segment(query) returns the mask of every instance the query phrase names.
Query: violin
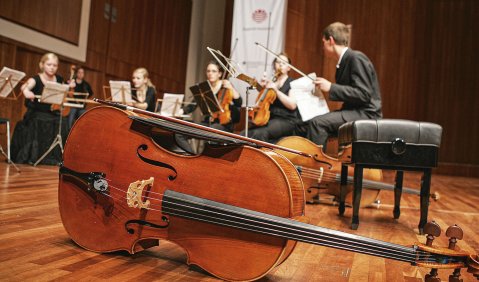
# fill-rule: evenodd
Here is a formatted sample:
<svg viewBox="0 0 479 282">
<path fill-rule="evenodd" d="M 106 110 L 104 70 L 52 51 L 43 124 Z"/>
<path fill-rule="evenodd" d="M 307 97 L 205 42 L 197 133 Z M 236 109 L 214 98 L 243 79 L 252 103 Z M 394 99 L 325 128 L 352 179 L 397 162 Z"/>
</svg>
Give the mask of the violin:
<svg viewBox="0 0 479 282">
<path fill-rule="evenodd" d="M 341 163 L 338 158 L 334 158 L 325 154 L 321 146 L 319 146 L 305 138 L 297 136 L 289 136 L 278 141 L 276 145 L 302 151 L 312 156 L 311 158 L 299 156 L 291 153 L 278 151 L 290 160 L 296 167 L 300 173 L 305 187 L 306 203 L 314 203 L 320 200 L 320 194 L 334 195 L 333 202 L 338 202 L 340 194 Z M 394 185 L 388 184 L 383 182 L 383 177 L 381 169 L 364 169 L 363 176 L 363 186 L 360 207 L 366 207 L 372 205 L 377 199 L 381 190 L 385 190 L 394 191 Z M 353 169 L 348 166 L 348 182 L 345 203 L 352 207 L 352 197 L 354 188 L 353 183 Z M 403 187 L 401 191 L 411 194 L 420 195 L 420 190 Z M 440 196 L 437 192 L 433 192 L 430 197 L 434 200 L 438 200 Z"/>
<path fill-rule="evenodd" d="M 177 131 L 181 132 L 189 130 L 195 134 L 227 141 L 236 135 L 217 131 L 130 107 L 96 99 L 100 103 L 116 107 L 96 107 L 82 115 L 73 127 L 66 143 L 59 179 L 59 207 L 62 221 L 67 232 L 77 244 L 88 250 L 99 252 L 109 252 L 123 250 L 134 253 L 157 244 L 159 239 L 169 240 L 181 246 L 187 253 L 188 263 L 197 265 L 218 278 L 229 280 L 258 280 L 289 257 L 298 241 L 354 251 L 436 268 L 467 268 L 479 274 L 478 256 L 454 249 L 443 251 L 429 244 L 427 249 L 420 244 L 413 247 L 406 247 L 307 224 L 304 216 L 304 193 L 301 179 L 295 167 L 283 156 L 268 148 L 258 148 L 242 145 L 208 147 L 202 155 L 193 157 L 180 155 L 170 152 L 155 142 L 154 134 L 160 132 L 163 139 Z M 237 136 L 234 141 L 256 142 L 252 139 Z M 430 228 L 435 237 L 438 231 Z M 463 237 L 456 231 L 454 237 Z M 262 180 L 259 188 L 257 178 Z"/>
<path fill-rule="evenodd" d="M 230 104 L 232 103 L 233 99 L 233 91 L 224 87 L 223 87 L 218 91 L 217 96 L 218 100 L 222 110 L 214 113 L 211 115 L 212 119 L 219 119 L 220 124 L 225 125 L 231 122 L 231 115 Z"/>
<path fill-rule="evenodd" d="M 275 90 L 268 88 L 262 88 L 259 93 L 256 99 L 256 104 L 252 111 L 248 112 L 249 117 L 253 124 L 257 126 L 262 126 L 266 125 L 269 121 L 270 117 L 270 107 L 277 97 L 277 94 Z M 273 78 L 272 82 L 276 82 L 277 77 L 281 74 L 277 72 Z"/>
<path fill-rule="evenodd" d="M 65 117 L 69 115 L 70 113 L 70 107 L 66 106 L 63 105 L 63 103 L 61 104 L 52 104 L 50 108 L 51 111 L 60 111 L 62 116 Z M 70 76 L 68 81 L 71 81 L 72 79 L 76 79 L 75 75 L 76 67 L 75 65 L 71 65 L 70 68 Z M 64 101 L 65 101 L 70 98 L 70 99 L 73 98 L 74 88 L 70 87 L 70 90 L 67 95 L 69 97 L 65 97 Z M 62 109 L 63 106 L 63 111 Z"/>
</svg>

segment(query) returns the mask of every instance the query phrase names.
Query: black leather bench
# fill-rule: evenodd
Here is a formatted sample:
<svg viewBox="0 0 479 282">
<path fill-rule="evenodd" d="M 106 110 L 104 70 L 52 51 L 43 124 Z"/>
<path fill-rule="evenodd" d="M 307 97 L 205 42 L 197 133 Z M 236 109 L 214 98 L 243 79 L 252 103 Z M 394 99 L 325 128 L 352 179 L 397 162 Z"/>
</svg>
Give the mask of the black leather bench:
<svg viewBox="0 0 479 282">
<path fill-rule="evenodd" d="M 354 165 L 354 180 L 352 229 L 357 229 L 359 224 L 359 206 L 361 197 L 363 168 L 372 168 L 396 170 L 395 197 L 395 204 L 393 214 L 396 220 L 400 215 L 400 202 L 402 191 L 403 171 L 423 171 L 420 195 L 420 212 L 419 233 L 423 235 L 423 228 L 427 221 L 430 191 L 431 170 L 438 165 L 438 152 L 441 140 L 442 127 L 434 123 L 389 119 L 381 120 L 360 120 L 346 123 L 339 128 L 338 141 L 340 150 L 344 150 L 341 160 L 342 164 L 341 181 L 342 186 L 340 194 L 339 214 L 343 216 L 345 209 L 344 199 L 346 194 L 347 174 L 347 165 Z"/>
</svg>

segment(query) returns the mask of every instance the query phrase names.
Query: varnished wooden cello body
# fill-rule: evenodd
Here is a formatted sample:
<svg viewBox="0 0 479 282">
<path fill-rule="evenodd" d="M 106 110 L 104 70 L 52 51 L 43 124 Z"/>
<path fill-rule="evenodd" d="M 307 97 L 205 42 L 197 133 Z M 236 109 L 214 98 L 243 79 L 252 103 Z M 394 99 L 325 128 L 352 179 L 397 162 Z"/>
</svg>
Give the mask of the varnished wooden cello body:
<svg viewBox="0 0 479 282">
<path fill-rule="evenodd" d="M 305 188 L 306 193 L 306 201 L 310 203 L 314 203 L 315 199 L 321 193 L 332 195 L 338 198 L 340 190 L 340 184 L 341 162 L 337 159 L 327 155 L 323 152 L 322 147 L 315 144 L 307 139 L 297 136 L 292 136 L 283 138 L 277 142 L 277 145 L 293 149 L 301 150 L 308 153 L 314 157 L 308 158 L 285 152 L 278 151 L 288 158 L 295 165 L 301 173 Z M 377 198 L 379 194 L 379 190 L 375 189 L 363 189 L 360 206 L 365 207 L 371 205 Z M 364 185 L 367 186 L 367 180 L 379 182 L 383 179 L 381 170 L 375 169 L 364 169 Z M 348 193 L 345 200 L 347 204 L 351 205 L 352 201 L 353 184 L 348 184 Z M 352 175 L 352 169 L 349 174 Z"/>
<path fill-rule="evenodd" d="M 164 192 L 168 189 L 290 219 L 304 214 L 304 193 L 301 180 L 295 169 L 286 158 L 272 151 L 263 151 L 249 147 L 213 148 L 201 156 L 182 156 L 171 153 L 155 144 L 151 139 L 149 127 L 144 128 L 134 122 L 126 112 L 117 109 L 98 107 L 89 111 L 76 122 L 65 147 L 63 167 L 81 173 L 99 172 L 105 175 L 104 180 L 108 182 L 108 192 L 99 192 L 81 181 L 70 172 L 61 177 L 59 195 L 61 217 L 67 231 L 75 242 L 86 249 L 101 252 L 124 250 L 133 253 L 153 244 L 151 239 L 166 239 L 174 242 L 186 249 L 189 264 L 196 264 L 216 276 L 230 280 L 250 280 L 259 278 L 288 257 L 296 243 L 292 241 L 191 220 L 165 215 L 161 211 Z M 137 180 L 147 180 L 154 177 L 154 182 L 139 193 L 142 201 L 150 201 L 149 209 L 130 207 L 126 199 L 129 186 Z M 251 176 L 257 174 L 261 171 L 262 189 L 244 189 L 258 186 L 257 179 Z M 140 127 L 137 132 L 132 126 Z"/>
<path fill-rule="evenodd" d="M 159 134 L 165 139 L 170 135 L 164 130 L 165 122 L 149 119 L 109 107 L 97 107 L 84 114 L 73 127 L 65 147 L 64 162 L 60 170 L 59 193 L 59 206 L 64 227 L 74 241 L 86 249 L 99 252 L 123 250 L 133 253 L 153 245 L 159 239 L 171 240 L 184 248 L 188 255 L 188 263 L 196 264 L 219 278 L 230 280 L 254 280 L 263 276 L 286 259 L 299 241 L 370 254 L 417 264 L 430 264 L 434 267 L 453 268 L 467 267 L 477 272 L 477 256 L 453 250 L 444 260 L 444 255 L 438 255 L 435 248 L 407 247 L 310 225 L 295 219 L 302 219 L 304 207 L 304 196 L 301 180 L 294 166 L 284 157 L 268 149 L 257 149 L 247 146 L 208 148 L 202 156 L 182 156 L 171 153 L 153 142 L 154 135 Z M 171 128 L 181 131 L 176 125 L 167 125 Z M 222 177 L 230 173 L 235 173 L 235 177 Z M 199 128 L 189 128 L 198 134 Z M 257 182 L 258 176 L 262 181 L 260 186 Z M 145 110 L 134 111 L 147 114 Z"/>
<path fill-rule="evenodd" d="M 315 144 L 309 140 L 298 136 L 291 136 L 283 138 L 277 142 L 277 145 L 305 152 L 314 157 L 308 158 L 296 155 L 291 153 L 278 151 L 288 158 L 297 168 L 300 172 L 302 177 L 305 189 L 305 198 L 308 203 L 316 203 L 318 198 L 321 198 L 320 194 L 326 194 L 334 196 L 334 201 L 339 200 L 340 188 L 340 183 L 341 163 L 338 159 L 327 155 L 323 152 L 322 147 Z M 360 207 L 367 207 L 374 203 L 378 197 L 380 191 L 385 190 L 394 191 L 394 185 L 382 182 L 383 180 L 382 171 L 378 169 L 364 169 L 363 187 Z M 353 171 L 349 166 L 348 187 L 348 191 L 345 201 L 348 205 L 352 206 L 353 177 L 352 179 Z M 420 190 L 403 187 L 402 190 L 404 193 L 420 195 Z M 431 199 L 438 200 L 441 196 L 436 192 L 431 192 Z"/>
</svg>

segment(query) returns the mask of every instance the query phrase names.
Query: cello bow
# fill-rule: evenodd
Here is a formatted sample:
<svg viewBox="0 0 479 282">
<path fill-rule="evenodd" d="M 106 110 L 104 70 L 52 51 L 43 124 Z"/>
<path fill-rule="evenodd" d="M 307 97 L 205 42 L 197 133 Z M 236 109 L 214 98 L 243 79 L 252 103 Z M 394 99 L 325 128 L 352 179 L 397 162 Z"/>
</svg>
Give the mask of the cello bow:
<svg viewBox="0 0 479 282">
<path fill-rule="evenodd" d="M 250 138 L 220 130 L 178 119 L 161 115 L 159 114 L 135 108 L 131 106 L 125 105 L 118 103 L 102 100 L 103 99 L 94 98 L 93 101 L 116 108 L 133 112 L 152 117 L 167 121 L 176 124 L 184 125 L 185 126 L 203 131 L 208 132 L 243 141 L 251 144 L 255 144 L 256 146 L 263 147 L 274 150 L 275 149 L 281 150 L 306 157 L 310 158 L 314 157 L 309 154 L 304 152 L 292 149 L 262 141 Z"/>
</svg>

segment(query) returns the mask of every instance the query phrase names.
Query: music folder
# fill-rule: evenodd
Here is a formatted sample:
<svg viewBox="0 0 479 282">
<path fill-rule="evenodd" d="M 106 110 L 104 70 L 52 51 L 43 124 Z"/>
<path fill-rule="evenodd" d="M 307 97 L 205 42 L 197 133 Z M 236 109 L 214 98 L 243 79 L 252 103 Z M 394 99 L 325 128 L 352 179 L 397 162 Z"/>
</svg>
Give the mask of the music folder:
<svg viewBox="0 0 479 282">
<path fill-rule="evenodd" d="M 208 81 L 205 81 L 198 84 L 191 86 L 190 89 L 196 102 L 199 106 L 201 110 L 204 115 L 211 115 L 216 112 L 223 111 L 215 94 L 214 94 Z"/>
</svg>

